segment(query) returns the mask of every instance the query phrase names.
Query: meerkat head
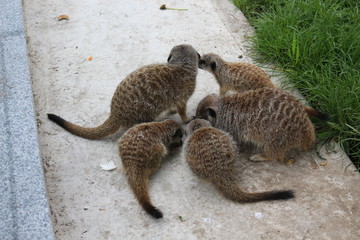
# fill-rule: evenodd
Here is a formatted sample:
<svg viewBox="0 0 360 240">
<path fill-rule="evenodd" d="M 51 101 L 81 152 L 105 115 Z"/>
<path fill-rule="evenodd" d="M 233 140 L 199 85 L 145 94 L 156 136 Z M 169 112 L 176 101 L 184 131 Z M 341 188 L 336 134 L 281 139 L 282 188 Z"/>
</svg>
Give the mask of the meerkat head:
<svg viewBox="0 0 360 240">
<path fill-rule="evenodd" d="M 218 67 L 220 66 L 223 61 L 219 55 L 212 53 L 208 53 L 210 54 L 205 54 L 201 56 L 198 67 L 201 69 L 211 72 L 215 72 Z"/>
<path fill-rule="evenodd" d="M 172 48 L 168 57 L 167 62 L 170 64 L 193 68 L 196 72 L 197 70 L 200 59 L 200 55 L 197 52 L 191 45 L 183 44 L 182 45 L 178 45 Z"/>
<path fill-rule="evenodd" d="M 220 97 L 219 96 L 215 94 L 213 94 L 206 96 L 198 105 L 196 111 L 196 118 L 204 119 L 209 121 L 211 124 L 215 123 L 218 110 L 218 106 L 220 101 Z"/>
<path fill-rule="evenodd" d="M 186 130 L 186 135 L 190 135 L 196 130 L 203 127 L 211 127 L 211 123 L 209 121 L 202 119 L 193 119 L 188 125 L 187 123 Z"/>
<path fill-rule="evenodd" d="M 173 120 L 167 119 L 169 120 L 165 120 L 165 121 L 168 125 L 170 129 L 171 140 L 170 147 L 173 148 L 181 146 L 183 142 L 182 140 L 183 136 L 183 130 L 180 124 L 174 120 Z"/>
</svg>

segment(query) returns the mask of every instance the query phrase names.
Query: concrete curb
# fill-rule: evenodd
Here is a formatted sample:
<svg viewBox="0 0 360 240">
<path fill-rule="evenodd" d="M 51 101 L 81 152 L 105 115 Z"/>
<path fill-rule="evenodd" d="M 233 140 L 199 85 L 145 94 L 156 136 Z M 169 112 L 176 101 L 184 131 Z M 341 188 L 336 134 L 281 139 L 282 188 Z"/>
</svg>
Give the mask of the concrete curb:
<svg viewBox="0 0 360 240">
<path fill-rule="evenodd" d="M 28 63 L 28 55 L 26 45 L 21 1 L 0 0 L 0 105 L 0 197 L 0 240 L 21 239 L 54 239 L 46 190 L 42 165 L 39 148 L 31 82 Z"/>
</svg>

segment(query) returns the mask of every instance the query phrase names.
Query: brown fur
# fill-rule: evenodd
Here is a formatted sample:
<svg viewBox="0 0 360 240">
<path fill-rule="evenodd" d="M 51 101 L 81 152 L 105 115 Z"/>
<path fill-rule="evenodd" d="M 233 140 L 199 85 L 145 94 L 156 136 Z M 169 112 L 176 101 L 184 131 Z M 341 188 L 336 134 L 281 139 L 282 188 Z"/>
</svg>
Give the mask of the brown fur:
<svg viewBox="0 0 360 240">
<path fill-rule="evenodd" d="M 289 153 L 295 150 L 308 151 L 314 147 L 315 143 L 315 132 L 312 124 L 301 103 L 294 97 L 288 93 L 278 89 L 268 88 L 261 88 L 263 89 L 252 90 L 237 94 L 221 97 L 214 95 L 210 95 L 204 98 L 199 104 L 196 111 L 196 117 L 208 120 L 216 127 L 230 133 L 240 144 L 245 143 L 251 143 L 262 148 L 264 153 L 251 156 L 249 160 L 258 161 L 268 161 L 272 160 L 285 161 Z"/>
<path fill-rule="evenodd" d="M 253 202 L 269 200 L 273 200 L 288 199 L 294 197 L 293 192 L 291 191 L 277 191 L 253 193 L 246 192 L 240 187 L 236 181 L 235 170 L 235 163 L 238 158 L 238 152 L 236 143 L 230 135 L 218 129 L 211 127 L 211 124 L 205 120 L 195 119 L 188 124 L 186 132 L 188 137 L 184 145 L 184 151 L 186 160 L 195 174 L 202 178 L 209 179 L 224 196 L 236 202 Z"/>
<path fill-rule="evenodd" d="M 148 186 L 149 178 L 160 166 L 163 160 L 168 153 L 170 147 L 181 145 L 182 131 L 180 124 L 173 120 L 163 120 L 165 121 L 139 124 L 129 129 L 119 140 L 119 154 L 122 160 L 123 165 L 127 172 L 129 184 L 133 191 L 137 199 L 145 211 L 155 218 L 162 218 L 163 214 L 156 208 L 152 204 L 148 192 Z"/>
<path fill-rule="evenodd" d="M 199 55 L 193 47 L 189 45 L 178 45 L 173 48 L 170 53 L 167 64 L 155 64 L 142 67 L 129 74 L 118 86 L 112 99 L 110 115 L 106 121 L 98 127 L 90 128 L 82 127 L 67 121 L 53 114 L 48 114 L 49 119 L 53 121 L 71 133 L 84 138 L 91 139 L 99 139 L 114 133 L 121 127 L 128 128 L 139 123 L 153 121 L 158 115 L 167 110 L 175 108 L 184 122 L 190 121 L 186 114 L 186 107 L 187 101 L 193 93 L 195 88 L 197 71 L 198 67 Z"/>
<path fill-rule="evenodd" d="M 234 91 L 240 93 L 249 90 L 253 90 L 261 88 L 278 88 L 272 82 L 269 75 L 259 67 L 255 65 L 247 63 L 239 62 L 227 62 L 222 59 L 219 55 L 212 53 L 202 55 L 199 64 L 199 68 L 208 71 L 213 74 L 218 83 L 220 87 L 220 94 L 221 96 L 225 95 L 228 91 Z M 310 117 L 311 116 L 316 117 L 323 120 L 329 120 L 329 118 L 326 114 L 319 112 L 314 109 L 308 107 L 304 107 L 304 109 Z"/>
</svg>

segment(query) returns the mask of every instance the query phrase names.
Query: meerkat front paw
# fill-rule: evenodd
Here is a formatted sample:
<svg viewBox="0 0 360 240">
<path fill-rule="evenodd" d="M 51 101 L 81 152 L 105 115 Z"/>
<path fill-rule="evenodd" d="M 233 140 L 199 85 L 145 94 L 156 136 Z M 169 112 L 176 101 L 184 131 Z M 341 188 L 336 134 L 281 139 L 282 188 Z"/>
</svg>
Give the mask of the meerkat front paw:
<svg viewBox="0 0 360 240">
<path fill-rule="evenodd" d="M 249 157 L 250 162 L 251 161 L 254 162 L 258 162 L 271 161 L 265 157 L 261 154 L 256 154 Z"/>
<path fill-rule="evenodd" d="M 170 110 L 166 113 L 169 115 L 173 115 L 177 113 L 176 109 L 171 109 L 173 110 Z"/>
<path fill-rule="evenodd" d="M 187 124 L 193 120 L 197 118 L 194 116 L 190 116 L 192 117 L 188 118 L 184 121 L 182 121 L 186 124 Z"/>
</svg>

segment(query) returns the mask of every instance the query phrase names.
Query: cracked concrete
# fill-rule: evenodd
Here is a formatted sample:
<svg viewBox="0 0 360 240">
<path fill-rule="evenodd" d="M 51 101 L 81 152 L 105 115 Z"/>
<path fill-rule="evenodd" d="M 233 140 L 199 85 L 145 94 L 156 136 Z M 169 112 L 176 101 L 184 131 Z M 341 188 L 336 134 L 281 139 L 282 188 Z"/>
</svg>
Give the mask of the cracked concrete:
<svg viewBox="0 0 360 240">
<path fill-rule="evenodd" d="M 247 46 L 246 38 L 254 32 L 240 11 L 224 0 L 166 1 L 125 0 L 121 1 L 83 1 L 25 0 L 24 5 L 29 53 L 41 148 L 54 229 L 57 239 L 259 239 L 360 239 L 360 191 L 358 187 L 360 176 L 340 149 L 335 146 L 330 152 L 322 149 L 321 156 L 327 160 L 320 159 L 315 152 L 298 156 L 295 164 L 289 166 L 278 163 L 250 163 L 243 156 L 239 161 L 239 181 L 248 191 L 258 191 L 278 189 L 293 189 L 296 193 L 295 200 L 249 204 L 236 204 L 222 197 L 213 187 L 194 176 L 186 164 L 181 152 L 172 156 L 152 179 L 150 193 L 154 204 L 162 210 L 164 218 L 158 221 L 151 218 L 140 207 L 130 190 L 121 168 L 116 141 L 121 133 L 113 137 L 97 141 L 85 140 L 70 134 L 49 121 L 45 114 L 54 113 L 82 126 L 94 126 L 101 123 L 109 113 L 110 101 L 117 85 L 130 72 L 143 65 L 165 62 L 172 46 L 184 43 L 192 44 L 199 53 L 216 52 L 229 61 L 241 61 L 252 62 Z M 196 90 L 189 102 L 188 114 L 193 115 L 197 104 L 205 95 L 218 92 L 217 83 L 209 73 L 199 70 Z M 109 172 L 101 170 L 99 163 L 104 159 L 114 161 L 119 169 Z M 169 7 L 187 8 L 187 11 L 158 10 L 164 2 Z M 57 21 L 57 15 L 68 14 L 71 20 Z"/>
</svg>

